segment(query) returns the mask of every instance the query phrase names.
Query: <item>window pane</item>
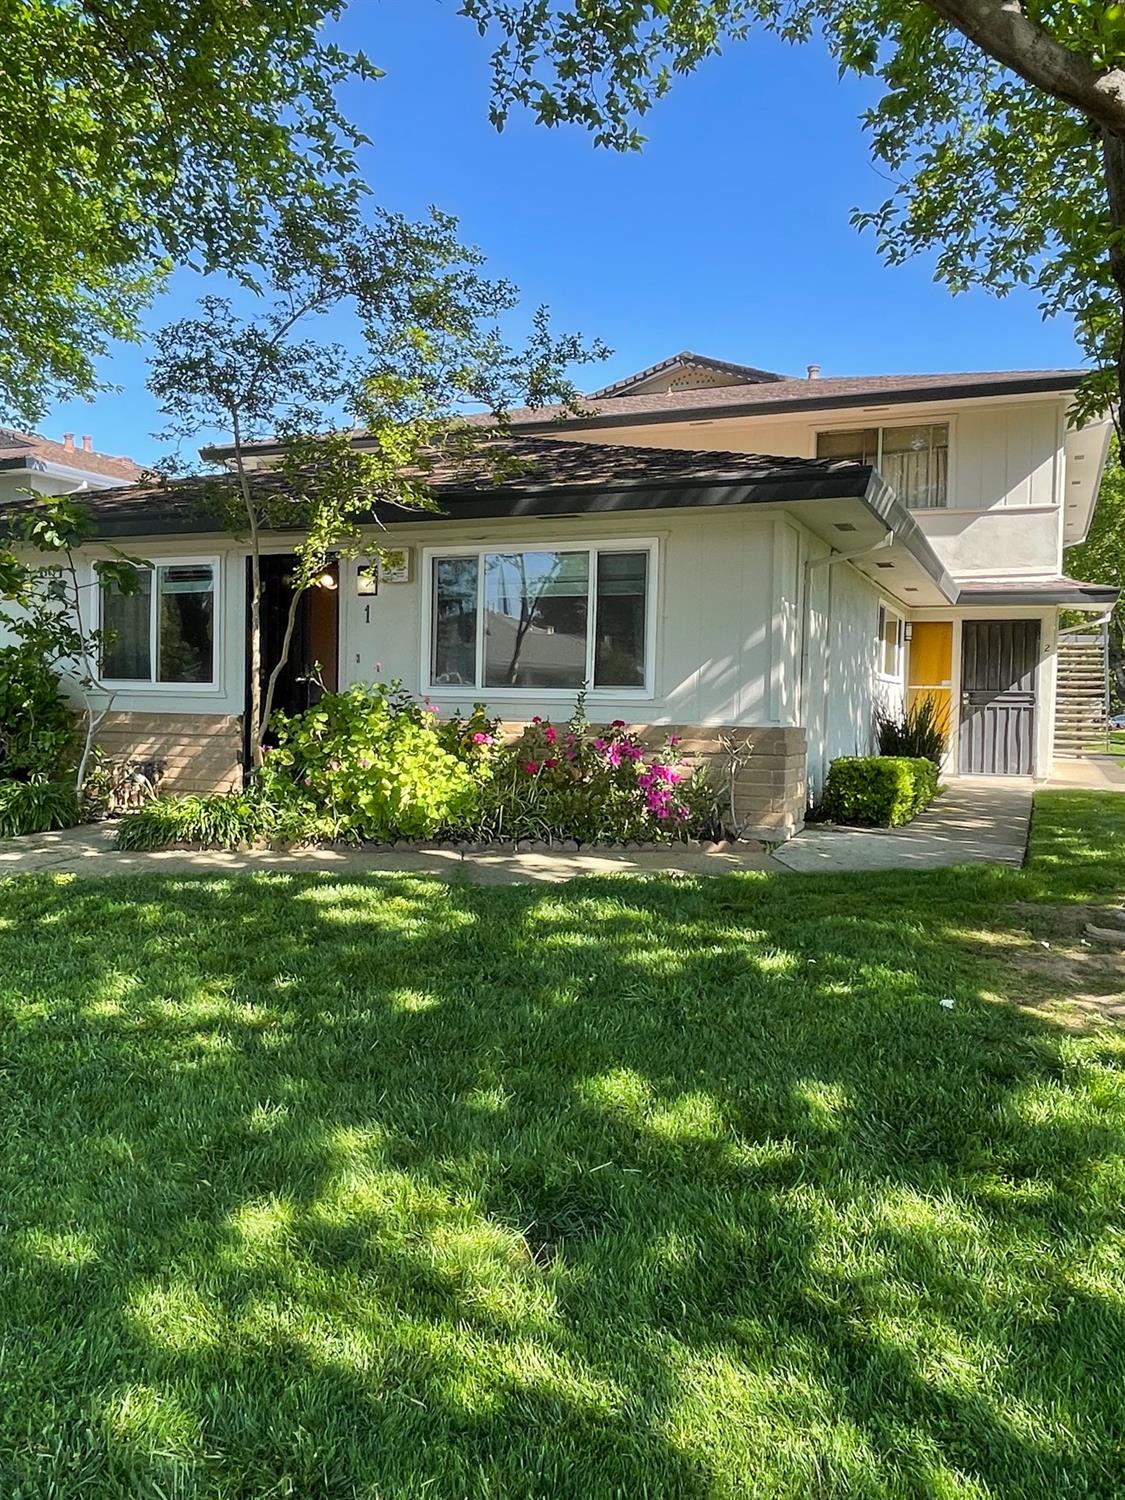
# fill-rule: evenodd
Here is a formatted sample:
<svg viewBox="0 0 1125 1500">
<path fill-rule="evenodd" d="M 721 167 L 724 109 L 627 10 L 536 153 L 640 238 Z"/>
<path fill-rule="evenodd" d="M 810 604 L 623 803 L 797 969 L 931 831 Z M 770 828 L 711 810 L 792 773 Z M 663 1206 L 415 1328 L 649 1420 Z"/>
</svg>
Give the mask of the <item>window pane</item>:
<svg viewBox="0 0 1125 1500">
<path fill-rule="evenodd" d="M 947 504 L 948 454 L 949 429 L 947 424 L 883 429 L 883 454 L 880 466 L 883 476 L 894 489 L 902 502 L 911 508 L 941 508 Z"/>
<path fill-rule="evenodd" d="M 526 552 L 485 555 L 485 687 L 580 688 L 586 679 L 589 558 L 587 552 Z"/>
<path fill-rule="evenodd" d="M 431 679 L 433 685 L 443 684 L 476 686 L 478 561 L 475 556 L 434 559 Z"/>
<path fill-rule="evenodd" d="M 901 621 L 887 610 L 880 609 L 880 668 L 884 676 L 895 678 L 899 677 L 899 668 Z"/>
<path fill-rule="evenodd" d="M 209 683 L 214 680 L 213 652 L 214 580 L 211 565 L 181 565 L 158 567 L 159 608 L 158 621 L 158 680 L 162 682 L 187 683 Z"/>
<path fill-rule="evenodd" d="M 111 681 L 151 681 L 150 638 L 152 576 L 149 569 L 137 569 L 139 588 L 132 594 L 123 594 L 115 582 L 102 585 L 102 628 L 111 638 L 103 649 L 102 676 Z"/>
<path fill-rule="evenodd" d="M 602 552 L 597 559 L 596 628 L 594 683 L 596 687 L 642 687 L 645 680 L 645 642 L 648 554 L 643 552 Z"/>
<path fill-rule="evenodd" d="M 818 458 L 842 461 L 851 461 L 874 465 L 878 457 L 878 429 L 866 429 L 849 432 L 830 432 L 817 434 L 817 454 Z"/>
</svg>

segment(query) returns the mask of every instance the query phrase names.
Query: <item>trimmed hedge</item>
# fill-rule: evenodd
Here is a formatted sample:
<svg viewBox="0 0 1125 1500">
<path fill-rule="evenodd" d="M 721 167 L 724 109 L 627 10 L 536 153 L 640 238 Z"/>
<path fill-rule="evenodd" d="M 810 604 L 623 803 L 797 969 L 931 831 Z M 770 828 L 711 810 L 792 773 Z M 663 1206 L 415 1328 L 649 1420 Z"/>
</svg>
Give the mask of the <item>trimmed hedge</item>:
<svg viewBox="0 0 1125 1500">
<path fill-rule="evenodd" d="M 831 762 L 825 788 L 824 813 L 832 821 L 863 826 L 892 827 L 909 822 L 933 800 L 938 790 L 938 767 L 929 759 L 885 756 L 841 757 Z"/>
</svg>

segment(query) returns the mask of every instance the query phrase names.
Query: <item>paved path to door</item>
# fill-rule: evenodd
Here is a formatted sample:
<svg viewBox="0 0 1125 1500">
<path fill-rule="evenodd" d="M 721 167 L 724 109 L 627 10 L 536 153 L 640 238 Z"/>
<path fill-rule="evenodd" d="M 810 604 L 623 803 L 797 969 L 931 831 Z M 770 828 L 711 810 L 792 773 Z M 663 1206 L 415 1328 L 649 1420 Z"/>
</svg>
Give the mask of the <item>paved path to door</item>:
<svg viewBox="0 0 1125 1500">
<path fill-rule="evenodd" d="M 968 863 L 1023 864 L 1028 839 L 1033 793 L 1032 780 L 961 778 L 954 782 L 908 827 L 890 830 L 851 829 L 814 825 L 777 851 L 774 861 L 800 873 L 899 870 L 923 870 Z"/>
</svg>

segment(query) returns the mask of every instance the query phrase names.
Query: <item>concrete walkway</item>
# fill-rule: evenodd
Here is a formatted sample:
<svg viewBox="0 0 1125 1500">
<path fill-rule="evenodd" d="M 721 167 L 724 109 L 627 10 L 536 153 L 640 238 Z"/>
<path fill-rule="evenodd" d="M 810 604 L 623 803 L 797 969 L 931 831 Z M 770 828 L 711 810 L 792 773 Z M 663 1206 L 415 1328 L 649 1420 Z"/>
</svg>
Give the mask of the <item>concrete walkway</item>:
<svg viewBox="0 0 1125 1500">
<path fill-rule="evenodd" d="M 1091 755 L 1071 760 L 1055 760 L 1053 773 L 1046 786 L 1051 789 L 1060 789 L 1125 792 L 1125 760 L 1108 755 Z"/>
<path fill-rule="evenodd" d="M 264 872 L 330 873 L 349 878 L 375 873 L 409 873 L 486 884 L 562 881 L 584 875 L 677 873 L 696 876 L 749 871 L 833 873 L 853 871 L 924 870 L 965 863 L 1021 864 L 1026 850 L 1033 791 L 1031 780 L 957 779 L 912 825 L 896 830 L 868 830 L 813 826 L 772 854 L 731 849 L 710 853 L 684 847 L 658 851 L 591 852 L 465 853 L 455 849 L 375 852 L 363 849 L 326 849 L 284 853 L 261 850 L 238 853 L 176 849 L 147 853 L 120 853 L 113 848 L 114 825 L 103 824 L 0 842 L 0 875 L 44 872 L 88 876 L 155 874 Z M 1080 785 L 1106 785 L 1091 780 Z"/>
<path fill-rule="evenodd" d="M 407 873 L 482 884 L 562 881 L 578 876 L 673 873 L 695 875 L 772 870 L 777 874 L 779 867 L 767 853 L 734 850 L 706 853 L 698 849 L 672 848 L 663 851 L 486 853 L 464 854 L 455 849 L 374 852 L 360 848 L 320 849 L 283 853 L 260 849 L 241 853 L 179 849 L 149 852 L 118 852 L 113 848 L 114 826 L 103 823 L 0 842 L 0 876 L 39 873 L 99 877 L 130 874 L 331 873 L 346 879 L 376 873 Z"/>
<path fill-rule="evenodd" d="M 956 779 L 910 826 L 891 830 L 865 830 L 814 825 L 777 851 L 773 859 L 792 871 L 833 873 L 849 871 L 924 870 L 968 863 L 1022 864 L 1027 844 L 1034 786 L 1030 779 Z"/>
</svg>

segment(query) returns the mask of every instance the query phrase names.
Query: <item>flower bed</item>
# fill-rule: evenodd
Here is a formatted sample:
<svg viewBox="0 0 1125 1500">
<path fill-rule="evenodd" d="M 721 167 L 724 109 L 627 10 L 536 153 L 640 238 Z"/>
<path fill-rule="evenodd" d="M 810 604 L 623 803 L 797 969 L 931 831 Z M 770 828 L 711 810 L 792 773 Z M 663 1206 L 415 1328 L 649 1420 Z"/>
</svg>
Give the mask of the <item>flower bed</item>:
<svg viewBox="0 0 1125 1500">
<path fill-rule="evenodd" d="M 475 846 L 492 844 L 659 845 L 718 832 L 712 792 L 704 774 L 682 762 L 674 736 L 656 751 L 648 750 L 622 720 L 602 729 L 587 722 L 582 701 L 564 726 L 536 716 L 517 738 L 507 742 L 481 707 L 441 723 L 431 704 L 416 702 L 398 683 L 329 695 L 302 716 L 275 720 L 277 743 L 247 791 L 237 796 L 156 800 L 120 821 L 118 847 L 154 849 L 177 841 L 226 848 L 255 843 L 310 844 L 338 841 L 383 844 L 437 840 Z"/>
</svg>

